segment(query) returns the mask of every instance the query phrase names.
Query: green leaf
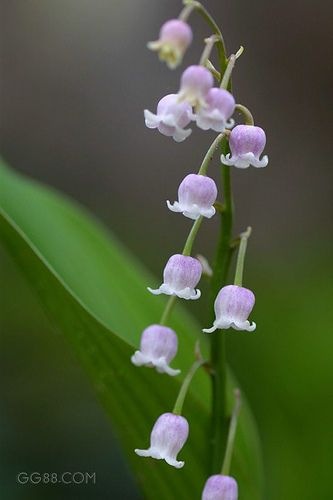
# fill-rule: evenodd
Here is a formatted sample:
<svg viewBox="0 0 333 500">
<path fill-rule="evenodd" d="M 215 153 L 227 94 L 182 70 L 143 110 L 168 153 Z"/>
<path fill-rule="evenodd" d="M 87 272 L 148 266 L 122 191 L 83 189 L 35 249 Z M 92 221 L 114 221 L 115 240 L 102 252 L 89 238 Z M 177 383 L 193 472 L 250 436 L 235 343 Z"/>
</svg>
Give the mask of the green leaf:
<svg viewBox="0 0 333 500">
<path fill-rule="evenodd" d="M 36 292 L 53 323 L 67 338 L 87 371 L 99 397 L 111 419 L 146 498 L 162 500 L 200 498 L 201 490 L 207 477 L 210 451 L 208 439 L 210 386 L 208 376 L 202 371 L 197 373 L 185 402 L 184 413 L 190 424 L 190 438 L 179 456 L 186 461 L 184 468 L 177 471 L 161 461 L 137 457 L 133 451 L 135 447 L 143 448 L 148 446 L 151 427 L 160 414 L 172 409 L 183 376 L 193 360 L 193 348 L 197 335 L 205 343 L 200 327 L 179 305 L 175 309 L 171 324 L 179 334 L 179 353 L 173 365 L 182 369 L 182 376 L 174 378 L 158 374 L 151 369 L 134 367 L 130 362 L 130 356 L 138 345 L 142 329 L 159 320 L 165 301 L 147 294 L 146 286 L 158 284 L 122 246 L 93 219 L 80 208 L 52 191 L 18 175 L 2 164 L 0 168 L 0 235 L 2 241 Z M 237 435 L 235 452 L 232 465 L 232 474 L 239 480 L 240 500 L 259 500 L 261 496 L 261 462 L 256 430 L 248 407 L 244 403 Z M 229 375 L 229 397 L 232 402 L 233 378 Z"/>
</svg>

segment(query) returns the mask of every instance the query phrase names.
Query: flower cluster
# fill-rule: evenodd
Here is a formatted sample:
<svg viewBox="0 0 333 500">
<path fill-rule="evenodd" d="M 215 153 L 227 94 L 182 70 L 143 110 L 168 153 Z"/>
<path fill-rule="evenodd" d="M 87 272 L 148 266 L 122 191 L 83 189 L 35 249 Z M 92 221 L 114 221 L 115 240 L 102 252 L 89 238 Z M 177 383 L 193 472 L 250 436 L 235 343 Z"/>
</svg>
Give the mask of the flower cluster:
<svg viewBox="0 0 333 500">
<path fill-rule="evenodd" d="M 163 134 L 167 136 L 172 136 L 176 142 L 181 142 L 187 138 L 191 133 L 192 129 L 184 129 L 193 121 L 202 130 L 213 130 L 217 132 L 223 132 L 227 128 L 232 126 L 234 122 L 230 119 L 235 110 L 235 100 L 230 92 L 222 88 L 214 87 L 214 80 L 210 71 L 202 65 L 192 65 L 183 72 L 180 82 L 180 87 L 178 93 L 165 96 L 158 102 L 156 115 L 148 110 L 144 111 L 146 127 L 151 128 L 156 128 Z"/>
<path fill-rule="evenodd" d="M 163 281 L 158 288 L 147 288 L 154 295 L 164 294 L 170 296 L 159 324 L 150 325 L 142 332 L 139 350 L 130 358 L 134 365 L 155 368 L 157 372 L 176 377 L 181 370 L 172 368 L 170 364 L 177 354 L 178 341 L 176 332 L 166 324 L 175 299 L 196 300 L 200 298 L 201 292 L 197 287 L 203 272 L 202 262 L 208 262 L 202 257 L 191 257 L 193 243 L 203 219 L 211 219 L 216 213 L 218 207 L 221 212 L 232 205 L 229 189 L 224 195 L 229 197 L 229 205 L 217 202 L 218 190 L 215 181 L 206 175 L 209 163 L 218 147 L 224 144 L 224 153 L 220 158 L 225 170 L 232 166 L 243 170 L 251 165 L 258 168 L 268 166 L 268 157 L 262 155 L 266 142 L 266 136 L 263 129 L 254 125 L 251 113 L 242 105 L 238 105 L 230 92 L 229 79 L 238 54 L 228 58 L 226 68 L 221 68 L 221 73 L 214 68 L 207 58 L 216 41 L 223 45 L 222 37 L 217 33 L 208 39 L 199 64 L 187 67 L 181 76 L 178 92 L 166 95 L 158 102 L 156 114 L 146 109 L 144 113 L 146 126 L 181 143 L 193 132 L 188 126 L 192 121 L 202 130 L 212 130 L 219 133 L 206 154 L 198 172 L 189 173 L 180 183 L 178 190 L 178 199 L 172 203 L 167 199 L 167 206 L 170 211 L 183 214 L 187 218 L 194 221 L 182 252 L 170 256 L 163 270 Z M 247 241 L 251 233 L 249 229 L 239 237 L 239 249 L 234 284 L 223 285 L 218 292 L 214 303 L 215 319 L 211 328 L 202 329 L 206 333 L 230 329 L 253 332 L 257 325 L 248 319 L 256 302 L 252 291 L 242 286 L 242 280 Z M 205 362 L 197 359 L 184 379 L 174 409 L 171 413 L 164 413 L 158 417 L 151 432 L 149 449 L 135 449 L 138 456 L 165 460 L 168 464 L 178 468 L 182 468 L 185 462 L 176 460 L 189 435 L 189 424 L 181 414 L 184 397 L 196 369 Z M 168 21 L 161 27 L 159 39 L 148 44 L 149 49 L 158 52 L 160 58 L 172 69 L 180 65 L 193 37 L 192 31 L 185 18 L 189 11 L 195 9 L 199 2 L 193 2 L 191 7 L 185 7 L 179 18 Z M 228 442 L 222 473 L 209 476 L 202 493 L 202 500 L 238 500 L 238 488 L 236 480 L 228 474 L 233 444 L 233 436 Z M 244 115 L 246 124 L 236 125 L 232 117 L 236 109 Z M 239 407 L 233 414 L 232 421 L 237 421 Z M 218 79 L 219 85 L 214 85 L 214 76 Z M 230 239 L 226 249 L 230 250 Z"/>
</svg>

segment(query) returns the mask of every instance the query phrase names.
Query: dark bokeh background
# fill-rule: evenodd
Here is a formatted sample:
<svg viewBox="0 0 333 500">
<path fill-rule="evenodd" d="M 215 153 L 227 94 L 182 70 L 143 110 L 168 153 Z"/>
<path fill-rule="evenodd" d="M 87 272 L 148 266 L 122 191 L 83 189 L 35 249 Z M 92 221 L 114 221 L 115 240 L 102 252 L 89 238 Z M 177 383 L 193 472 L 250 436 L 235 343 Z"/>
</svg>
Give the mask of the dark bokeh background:
<svg viewBox="0 0 333 500">
<path fill-rule="evenodd" d="M 255 227 L 247 261 L 246 284 L 257 292 L 256 320 L 259 326 L 257 336 L 229 335 L 229 359 L 252 404 L 262 436 L 267 487 L 265 500 L 331 499 L 332 437 L 331 433 L 332 411 L 332 191 L 331 143 L 332 39 L 330 33 L 333 4 L 329 1 L 222 2 L 213 0 L 205 2 L 221 26 L 230 52 L 242 45 L 246 47 L 234 73 L 234 92 L 238 101 L 248 106 L 267 133 L 270 164 L 266 170 L 233 171 L 236 206 L 236 232 L 249 224 Z M 146 41 L 155 38 L 162 21 L 177 14 L 181 2 L 138 0 L 106 1 L 70 0 L 0 0 L 1 71 L 1 153 L 13 167 L 72 196 L 100 217 L 157 275 L 167 256 L 181 248 L 188 223 L 165 210 L 164 199 L 173 199 L 179 182 L 185 174 L 195 170 L 214 135 L 195 130 L 190 138 L 180 145 L 144 128 L 142 111 L 146 106 L 153 111 L 160 96 L 177 89 L 181 69 L 170 73 L 145 47 Z M 4 280 L 1 360 L 3 405 L 1 430 L 3 442 L 1 499 L 94 498 L 139 499 L 105 417 L 73 356 L 60 336 L 55 336 L 30 292 L 6 255 L 1 255 Z M 17 471 L 97 470 L 97 485 L 83 488 L 21 488 L 14 482 Z M 204 226 L 196 249 L 211 256 L 218 223 L 213 220 Z M 197 61 L 202 37 L 211 34 L 194 14 L 192 19 L 197 38 L 184 63 Z M 211 167 L 211 175 L 218 178 L 217 165 Z"/>
</svg>

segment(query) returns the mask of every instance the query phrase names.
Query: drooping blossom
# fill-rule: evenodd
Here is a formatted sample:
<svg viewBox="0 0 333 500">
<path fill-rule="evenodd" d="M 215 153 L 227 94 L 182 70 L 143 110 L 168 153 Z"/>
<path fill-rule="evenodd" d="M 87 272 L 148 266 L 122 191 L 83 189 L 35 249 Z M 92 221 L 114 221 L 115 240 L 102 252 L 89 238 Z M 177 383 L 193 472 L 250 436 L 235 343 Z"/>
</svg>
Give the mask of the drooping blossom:
<svg viewBox="0 0 333 500">
<path fill-rule="evenodd" d="M 197 109 L 205 105 L 205 99 L 214 82 L 213 77 L 210 71 L 204 67 L 199 65 L 192 65 L 184 71 L 181 77 L 180 88 L 178 96 L 180 101 L 185 101 Z"/>
<path fill-rule="evenodd" d="M 167 200 L 167 206 L 171 211 L 183 213 L 183 215 L 191 219 L 195 220 L 202 216 L 210 219 L 215 213 L 215 209 L 213 205 L 215 203 L 217 195 L 217 188 L 214 180 L 207 176 L 196 174 L 189 174 L 181 182 L 178 189 L 178 200 L 171 204 L 169 200 Z"/>
<path fill-rule="evenodd" d="M 256 327 L 254 321 L 252 324 L 247 320 L 255 304 L 255 297 L 252 291 L 243 287 L 232 285 L 227 285 L 220 290 L 215 300 L 214 307 L 216 317 L 212 327 L 203 331 L 207 333 L 211 333 L 218 329 L 227 329 L 231 328 L 238 330 L 254 331 Z"/>
<path fill-rule="evenodd" d="M 264 149 L 266 142 L 266 136 L 264 130 L 260 127 L 249 125 L 238 125 L 230 133 L 229 143 L 231 154 L 221 155 L 221 161 L 226 165 L 244 169 L 249 167 L 251 165 L 258 168 L 266 167 L 268 163 L 268 156 L 266 155 L 259 159 Z"/>
<path fill-rule="evenodd" d="M 207 130 L 211 129 L 217 132 L 222 132 L 227 128 L 229 128 L 234 125 L 234 121 L 230 119 L 234 112 L 235 108 L 235 100 L 231 93 L 224 89 L 214 87 L 209 90 L 205 98 L 205 104 L 199 108 L 195 116 L 197 126 L 203 130 Z"/>
<path fill-rule="evenodd" d="M 195 300 L 200 298 L 201 294 L 200 290 L 195 288 L 201 278 L 202 268 L 200 262 L 196 259 L 192 257 L 179 254 L 175 254 L 170 257 L 164 269 L 163 276 L 163 282 L 158 289 L 152 289 L 148 287 L 148 290 L 155 295 L 163 294 L 170 295 L 174 295 L 187 300 Z"/>
<path fill-rule="evenodd" d="M 191 134 L 192 130 L 184 128 L 191 122 L 193 117 L 191 105 L 184 101 L 180 102 L 177 94 L 170 94 L 165 96 L 158 102 L 157 109 L 157 113 L 155 114 L 146 109 L 144 111 L 145 123 L 148 128 L 154 129 L 158 128 L 159 132 L 166 136 L 170 136 L 177 142 L 182 142 Z"/>
<path fill-rule="evenodd" d="M 170 465 L 176 468 L 182 468 L 185 462 L 177 460 L 177 456 L 187 440 L 189 432 L 189 426 L 187 420 L 182 416 L 171 413 L 164 413 L 158 418 L 153 427 L 150 438 L 150 447 L 147 449 L 135 449 L 136 454 L 143 457 L 151 457 L 158 460 L 163 459 Z"/>
<path fill-rule="evenodd" d="M 177 353 L 178 345 L 178 339 L 175 331 L 168 327 L 156 324 L 148 327 L 142 332 L 140 343 L 140 350 L 137 350 L 131 358 L 132 363 L 139 366 L 155 367 L 159 373 L 166 373 L 169 375 L 174 376 L 179 374 L 180 370 L 173 369 L 168 365 Z"/>
<path fill-rule="evenodd" d="M 156 52 L 157 50 L 160 60 L 165 61 L 167 65 L 170 69 L 174 69 L 181 64 L 183 57 L 193 38 L 192 29 L 186 22 L 178 19 L 172 19 L 164 23 L 161 27 L 158 40 L 147 43 L 148 48 Z"/>
</svg>

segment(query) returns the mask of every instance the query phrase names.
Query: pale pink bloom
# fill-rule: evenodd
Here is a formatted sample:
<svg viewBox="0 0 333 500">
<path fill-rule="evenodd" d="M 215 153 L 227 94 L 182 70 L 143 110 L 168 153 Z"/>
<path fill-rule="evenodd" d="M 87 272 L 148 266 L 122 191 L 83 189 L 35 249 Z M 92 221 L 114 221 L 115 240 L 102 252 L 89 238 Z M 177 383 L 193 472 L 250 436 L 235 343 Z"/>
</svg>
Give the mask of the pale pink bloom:
<svg viewBox="0 0 333 500">
<path fill-rule="evenodd" d="M 158 460 L 163 459 L 170 465 L 176 468 L 182 468 L 185 462 L 177 460 L 177 455 L 186 442 L 189 432 L 189 426 L 187 420 L 182 416 L 171 413 L 163 413 L 157 420 L 153 427 L 150 438 L 150 447 L 147 449 L 135 449 L 136 454 L 143 457 L 151 457 Z"/>
<path fill-rule="evenodd" d="M 137 350 L 131 358 L 132 363 L 138 366 L 154 367 L 160 373 L 166 373 L 171 376 L 179 375 L 180 370 L 172 369 L 169 365 L 172 359 L 176 356 L 178 347 L 178 340 L 175 331 L 168 327 L 156 324 L 148 327 L 142 332 L 140 343 L 140 350 Z"/>
<path fill-rule="evenodd" d="M 193 36 L 191 27 L 184 21 L 177 19 L 173 19 L 164 23 L 161 27 L 158 40 L 150 42 L 147 45 L 149 49 L 158 52 L 160 60 L 165 61 L 167 65 L 170 69 L 174 69 L 181 64 L 184 54 L 191 43 Z"/>
</svg>

